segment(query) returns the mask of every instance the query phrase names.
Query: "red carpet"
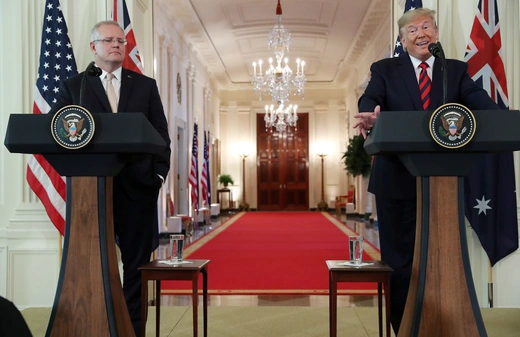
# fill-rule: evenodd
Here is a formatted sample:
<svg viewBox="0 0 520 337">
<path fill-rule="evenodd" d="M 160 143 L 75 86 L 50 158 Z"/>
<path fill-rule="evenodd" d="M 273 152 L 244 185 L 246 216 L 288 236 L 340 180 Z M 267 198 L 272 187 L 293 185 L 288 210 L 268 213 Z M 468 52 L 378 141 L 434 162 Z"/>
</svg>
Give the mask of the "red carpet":
<svg viewBox="0 0 520 337">
<path fill-rule="evenodd" d="M 209 294 L 328 294 L 328 271 L 325 260 L 348 260 L 348 235 L 356 234 L 327 213 L 311 212 L 254 212 L 238 214 L 192 245 L 185 248 L 185 259 L 211 259 L 208 275 Z M 377 292 L 377 283 L 341 283 L 339 292 L 345 294 L 373 294 Z M 180 294 L 190 293 L 190 282 L 179 281 L 162 281 L 162 294 Z M 365 243 L 364 260 L 379 260 L 379 251 L 369 244 Z"/>
</svg>

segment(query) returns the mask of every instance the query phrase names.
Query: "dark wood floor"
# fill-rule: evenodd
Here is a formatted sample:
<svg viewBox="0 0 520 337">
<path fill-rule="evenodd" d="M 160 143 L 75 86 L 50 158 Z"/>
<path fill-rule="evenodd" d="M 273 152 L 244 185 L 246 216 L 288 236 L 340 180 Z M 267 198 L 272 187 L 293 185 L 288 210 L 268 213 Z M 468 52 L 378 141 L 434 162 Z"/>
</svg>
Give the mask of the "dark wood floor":
<svg viewBox="0 0 520 337">
<path fill-rule="evenodd" d="M 297 306 L 326 307 L 329 305 L 328 296 L 324 295 L 209 295 L 209 306 Z M 350 216 L 346 217 L 344 213 L 339 220 L 334 212 L 329 213 L 348 227 L 358 233 L 364 236 L 365 240 L 375 247 L 379 249 L 379 234 L 377 222 L 366 221 L 356 216 Z M 349 307 L 373 307 L 377 306 L 377 296 L 354 296 L 340 295 L 338 298 L 338 306 Z M 196 241 L 219 226 L 235 214 L 233 213 L 223 213 L 217 218 L 211 219 L 210 225 L 200 226 L 198 230 L 194 231 L 193 236 L 185 238 L 188 244 Z M 182 306 L 187 306 L 191 305 L 191 296 L 185 295 L 161 295 L 161 305 Z M 167 239 L 161 239 L 158 254 L 158 258 L 166 258 L 167 251 L 169 244 Z"/>
</svg>

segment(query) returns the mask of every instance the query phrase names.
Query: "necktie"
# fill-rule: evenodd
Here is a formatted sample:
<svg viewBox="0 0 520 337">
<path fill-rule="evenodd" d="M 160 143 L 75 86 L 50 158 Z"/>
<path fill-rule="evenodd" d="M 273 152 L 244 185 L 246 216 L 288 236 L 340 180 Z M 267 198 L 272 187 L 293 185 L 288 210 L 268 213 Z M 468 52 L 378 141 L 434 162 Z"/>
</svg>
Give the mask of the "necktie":
<svg viewBox="0 0 520 337">
<path fill-rule="evenodd" d="M 427 69 L 429 66 L 426 62 L 422 62 L 419 66 L 421 70 L 419 77 L 419 88 L 421 96 L 424 111 L 425 110 L 427 110 L 430 104 L 430 100 L 431 82 L 429 75 L 428 77 Z"/>
<path fill-rule="evenodd" d="M 107 76 L 107 86 L 106 91 L 107 95 L 111 108 L 112 112 L 117 112 L 117 100 L 115 91 L 114 87 L 112 83 L 112 78 L 113 80 L 114 76 L 112 73 L 108 73 Z"/>
</svg>

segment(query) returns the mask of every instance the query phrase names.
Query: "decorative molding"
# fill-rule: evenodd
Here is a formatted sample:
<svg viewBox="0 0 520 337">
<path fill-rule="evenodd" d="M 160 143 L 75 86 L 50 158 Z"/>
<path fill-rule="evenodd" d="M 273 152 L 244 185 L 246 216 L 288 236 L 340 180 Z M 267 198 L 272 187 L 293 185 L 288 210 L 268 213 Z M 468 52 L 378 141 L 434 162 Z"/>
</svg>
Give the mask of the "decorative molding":
<svg viewBox="0 0 520 337">
<path fill-rule="evenodd" d="M 140 10 L 144 13 L 148 11 L 148 6 L 145 1 L 146 0 L 135 0 L 135 3 Z"/>
</svg>

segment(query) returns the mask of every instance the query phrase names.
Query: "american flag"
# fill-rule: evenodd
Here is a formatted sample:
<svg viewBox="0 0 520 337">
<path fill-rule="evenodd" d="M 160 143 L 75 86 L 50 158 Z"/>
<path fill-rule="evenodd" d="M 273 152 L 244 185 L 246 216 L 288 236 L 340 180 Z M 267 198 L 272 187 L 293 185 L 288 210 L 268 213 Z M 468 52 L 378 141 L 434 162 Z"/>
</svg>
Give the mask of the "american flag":
<svg viewBox="0 0 520 337">
<path fill-rule="evenodd" d="M 513 154 L 509 153 L 490 154 L 465 180 L 465 214 L 493 265 L 501 259 L 518 249 L 518 234 L 517 211 Z M 486 90 L 492 99 L 503 109 L 508 109 L 508 99 L 507 84 L 504 65 L 501 54 L 501 41 L 499 20 L 496 0 L 480 0 L 467 47 L 465 60 L 468 64 L 468 73 L 477 84 Z"/>
<path fill-rule="evenodd" d="M 210 204 L 209 199 L 209 152 L 208 143 L 206 135 L 206 132 L 204 132 L 204 160 L 203 164 L 201 180 L 202 192 L 202 197 L 203 203 L 204 203 L 209 207 Z"/>
<path fill-rule="evenodd" d="M 130 70 L 143 74 L 144 70 L 137 47 L 135 38 L 131 24 L 125 0 L 114 0 L 113 15 L 113 20 L 117 22 L 124 29 L 125 37 L 127 41 L 125 58 L 123 62 L 123 67 Z"/>
<path fill-rule="evenodd" d="M 191 202 L 194 210 L 199 210 L 199 191 L 198 180 L 199 182 L 198 175 L 198 127 L 196 123 L 194 123 L 194 130 L 192 148 L 192 156 L 190 172 L 189 177 L 189 182 L 191 186 Z"/>
<path fill-rule="evenodd" d="M 47 114 L 56 100 L 59 90 L 60 81 L 77 74 L 76 62 L 68 35 L 68 29 L 58 0 L 47 0 L 43 21 L 42 38 L 39 65 L 34 97 L 33 114 Z M 51 221 L 63 236 L 64 235 L 66 203 L 66 186 L 65 181 L 41 155 L 29 155 L 26 178 L 30 187 L 41 201 Z"/>
<path fill-rule="evenodd" d="M 422 2 L 422 0 L 406 0 L 404 12 L 418 8 L 422 8 L 423 7 Z M 399 57 L 400 54 L 404 53 L 404 49 L 403 48 L 400 40 L 399 33 L 398 34 L 394 49 L 393 57 Z"/>
<path fill-rule="evenodd" d="M 210 157 L 211 141 L 210 132 L 208 129 L 207 134 L 207 143 L 205 155 L 205 158 L 207 170 L 207 184 L 208 194 L 207 198 L 208 202 L 208 208 L 211 204 L 211 189 L 210 168 Z"/>
</svg>

